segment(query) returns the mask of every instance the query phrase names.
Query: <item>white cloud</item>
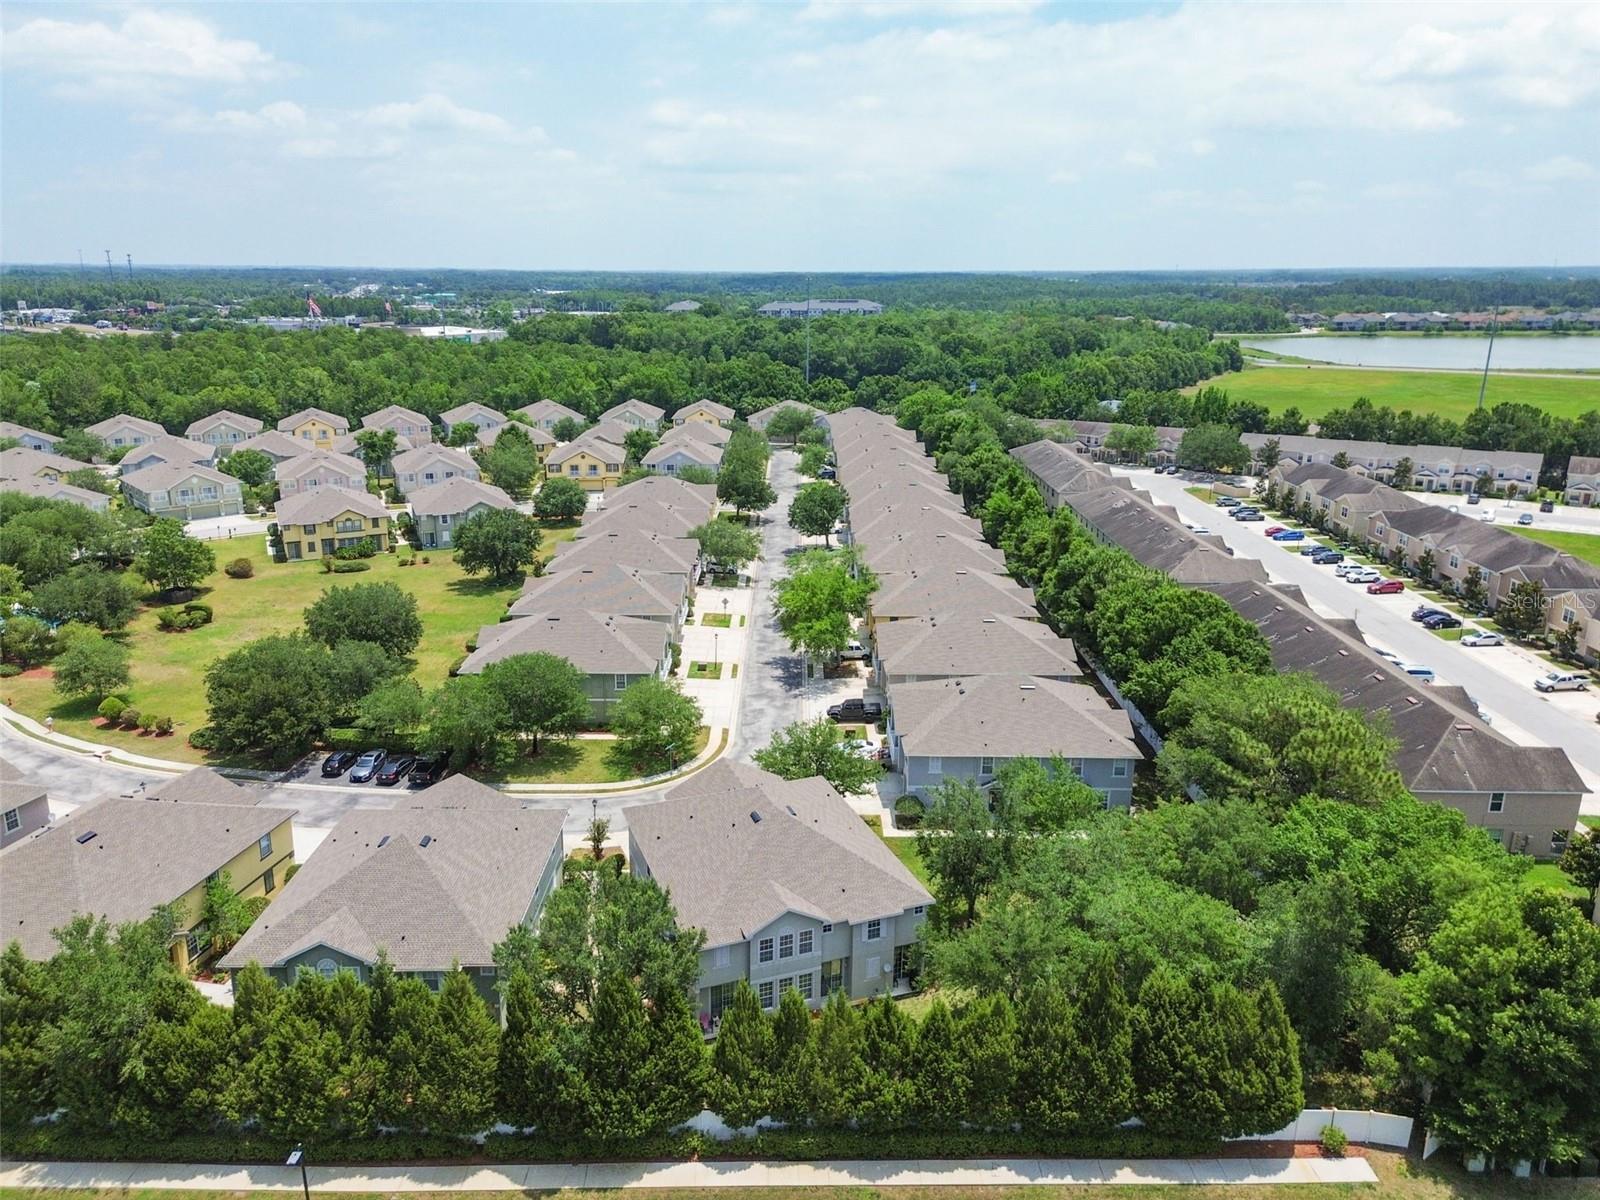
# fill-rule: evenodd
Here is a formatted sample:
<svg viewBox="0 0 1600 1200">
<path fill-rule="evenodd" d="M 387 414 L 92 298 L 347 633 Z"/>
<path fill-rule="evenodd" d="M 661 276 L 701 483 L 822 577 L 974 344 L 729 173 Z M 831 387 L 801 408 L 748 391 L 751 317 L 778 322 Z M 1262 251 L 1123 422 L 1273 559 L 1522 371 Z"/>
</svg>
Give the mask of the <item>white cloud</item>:
<svg viewBox="0 0 1600 1200">
<path fill-rule="evenodd" d="M 73 80 L 73 87 L 98 93 L 134 85 L 238 84 L 271 78 L 282 70 L 270 54 L 253 41 L 223 37 L 212 24 L 184 13 L 142 10 L 131 12 L 115 27 L 100 21 L 78 22 L 34 17 L 6 33 L 3 57 L 10 70 L 25 70 Z"/>
<path fill-rule="evenodd" d="M 1528 180 L 1541 183 L 1583 181 L 1595 179 L 1600 174 L 1592 164 L 1568 155 L 1559 155 L 1524 168 L 1523 174 Z"/>
<path fill-rule="evenodd" d="M 1128 149 L 1122 154 L 1121 159 L 1122 164 L 1129 167 L 1148 170 L 1155 169 L 1158 165 L 1156 157 L 1150 151 L 1139 149 Z"/>
<path fill-rule="evenodd" d="M 1368 199 L 1384 201 L 1408 201 L 1428 199 L 1439 195 L 1439 190 L 1434 185 L 1405 181 L 1391 181 L 1372 184 L 1362 189 L 1362 195 Z"/>
<path fill-rule="evenodd" d="M 1195 157 L 1203 157 L 1212 154 L 1216 149 L 1216 144 L 1207 137 L 1192 138 L 1189 144 L 1189 150 Z"/>
<path fill-rule="evenodd" d="M 833 21 L 851 19 L 886 21 L 922 17 L 932 17 L 953 20 L 972 20 L 987 21 L 1030 14 L 1042 6 L 1044 0 L 813 0 L 798 14 L 802 21 Z"/>
</svg>

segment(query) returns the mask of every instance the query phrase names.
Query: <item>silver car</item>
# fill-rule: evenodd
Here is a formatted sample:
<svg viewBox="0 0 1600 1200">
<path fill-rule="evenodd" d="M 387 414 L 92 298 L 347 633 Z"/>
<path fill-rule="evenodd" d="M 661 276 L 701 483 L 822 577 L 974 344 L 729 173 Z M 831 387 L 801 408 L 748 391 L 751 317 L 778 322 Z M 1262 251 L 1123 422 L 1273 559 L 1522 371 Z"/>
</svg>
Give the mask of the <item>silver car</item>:
<svg viewBox="0 0 1600 1200">
<path fill-rule="evenodd" d="M 1536 680 L 1534 685 L 1540 692 L 1551 692 L 1567 690 L 1585 691 L 1590 680 L 1586 674 L 1574 672 L 1562 672 L 1552 671 Z"/>
<path fill-rule="evenodd" d="M 1464 634 L 1459 640 L 1460 645 L 1470 647 L 1504 646 L 1504 638 L 1501 634 L 1490 631 L 1475 630 Z"/>
</svg>

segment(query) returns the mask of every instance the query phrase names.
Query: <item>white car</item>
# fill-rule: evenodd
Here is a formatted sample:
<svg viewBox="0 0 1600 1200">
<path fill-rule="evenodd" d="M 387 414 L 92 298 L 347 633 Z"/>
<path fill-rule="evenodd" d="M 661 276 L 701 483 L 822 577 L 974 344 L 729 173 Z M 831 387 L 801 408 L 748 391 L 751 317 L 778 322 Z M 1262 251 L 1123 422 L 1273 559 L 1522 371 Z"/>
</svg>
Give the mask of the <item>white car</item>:
<svg viewBox="0 0 1600 1200">
<path fill-rule="evenodd" d="M 1547 692 L 1570 690 L 1583 691 L 1587 690 L 1589 678 L 1586 674 L 1575 672 L 1564 672 L 1552 671 L 1536 680 L 1534 686 L 1538 691 Z"/>
<path fill-rule="evenodd" d="M 1464 634 L 1459 640 L 1460 645 L 1471 647 L 1501 646 L 1505 644 L 1503 636 L 1498 633 L 1490 631 L 1474 630 Z"/>
<path fill-rule="evenodd" d="M 1336 565 L 1334 572 L 1338 577 L 1347 578 L 1351 573 L 1369 571 L 1372 569 L 1359 563 L 1353 562 L 1344 562 Z"/>
<path fill-rule="evenodd" d="M 1207 526 L 1192 524 L 1185 522 L 1186 526 L 1191 533 L 1198 535 L 1209 535 L 1211 532 Z"/>
<path fill-rule="evenodd" d="M 1380 582 L 1382 577 L 1377 570 L 1369 568 L 1362 568 L 1344 575 L 1346 582 L 1357 584 L 1367 584 Z"/>
</svg>

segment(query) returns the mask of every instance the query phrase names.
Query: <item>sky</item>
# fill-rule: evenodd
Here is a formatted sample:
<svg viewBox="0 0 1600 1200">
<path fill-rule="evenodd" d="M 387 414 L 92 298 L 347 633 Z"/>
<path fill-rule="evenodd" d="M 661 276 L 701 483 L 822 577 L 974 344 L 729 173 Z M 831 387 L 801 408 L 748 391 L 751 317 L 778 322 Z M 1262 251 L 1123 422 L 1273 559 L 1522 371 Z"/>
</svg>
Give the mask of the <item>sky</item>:
<svg viewBox="0 0 1600 1200">
<path fill-rule="evenodd" d="M 1054 4 L 1034 0 L 706 3 L 6 4 L 0 15 L 0 257 L 9 262 L 123 261 L 145 263 L 676 270 L 1063 270 L 1600 264 L 1600 3 Z"/>
</svg>

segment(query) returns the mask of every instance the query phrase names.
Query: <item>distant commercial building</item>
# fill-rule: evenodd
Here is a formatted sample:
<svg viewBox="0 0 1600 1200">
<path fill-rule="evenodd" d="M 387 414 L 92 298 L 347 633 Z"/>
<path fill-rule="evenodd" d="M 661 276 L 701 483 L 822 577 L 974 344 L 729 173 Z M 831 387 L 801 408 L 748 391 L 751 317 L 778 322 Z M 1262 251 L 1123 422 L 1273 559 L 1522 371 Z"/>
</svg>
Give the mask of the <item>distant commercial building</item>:
<svg viewBox="0 0 1600 1200">
<path fill-rule="evenodd" d="M 884 306 L 880 303 L 862 299 L 810 299 L 806 300 L 779 300 L 761 306 L 756 310 L 757 315 L 778 318 L 798 318 L 836 315 L 859 316 L 881 316 Z"/>
</svg>

